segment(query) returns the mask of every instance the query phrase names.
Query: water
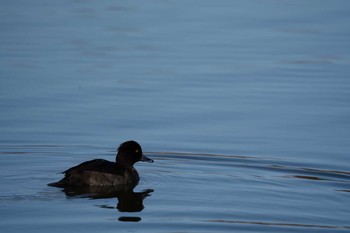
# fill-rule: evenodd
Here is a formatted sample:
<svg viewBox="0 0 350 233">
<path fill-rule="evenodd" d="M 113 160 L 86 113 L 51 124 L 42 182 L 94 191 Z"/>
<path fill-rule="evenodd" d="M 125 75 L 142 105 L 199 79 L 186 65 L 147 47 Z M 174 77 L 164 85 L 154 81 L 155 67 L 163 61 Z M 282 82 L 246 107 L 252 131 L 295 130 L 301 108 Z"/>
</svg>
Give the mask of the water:
<svg viewBox="0 0 350 233">
<path fill-rule="evenodd" d="M 98 231 L 165 232 L 350 232 L 350 214 L 348 208 L 350 188 L 349 146 L 350 132 L 349 26 L 350 4 L 346 1 L 154 1 L 54 1 L 18 1 L 0 2 L 0 179 L 1 183 L 0 206 L 0 227 L 7 232 L 94 232 Z M 115 149 L 119 143 L 131 139 L 138 140 L 147 154 L 156 161 L 152 164 L 136 164 L 142 180 L 134 189 L 123 191 L 110 198 L 99 198 L 83 195 L 73 197 L 46 184 L 62 177 L 57 173 L 81 162 L 95 158 L 114 159 Z"/>
</svg>

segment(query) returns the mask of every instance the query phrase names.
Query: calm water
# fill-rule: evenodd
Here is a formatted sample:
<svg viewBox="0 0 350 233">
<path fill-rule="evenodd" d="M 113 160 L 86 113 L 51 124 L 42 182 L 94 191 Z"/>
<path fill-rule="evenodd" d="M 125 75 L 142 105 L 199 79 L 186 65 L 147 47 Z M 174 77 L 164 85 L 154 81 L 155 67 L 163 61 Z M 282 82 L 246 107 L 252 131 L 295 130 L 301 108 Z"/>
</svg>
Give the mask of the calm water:
<svg viewBox="0 0 350 233">
<path fill-rule="evenodd" d="M 350 232 L 350 212 L 348 206 L 350 199 L 350 42 L 350 1 L 223 1 L 101 1 L 77 0 L 73 1 L 2 0 L 0 6 L 0 226 L 4 232 L 116 232 Z M 61 178 L 58 172 L 83 161 L 95 158 L 114 160 L 115 149 L 119 143 L 131 139 L 138 140 L 147 154 L 156 161 L 152 164 L 136 164 L 142 179 L 137 186 L 115 191 L 112 196 L 70 195 L 45 184 Z"/>
</svg>

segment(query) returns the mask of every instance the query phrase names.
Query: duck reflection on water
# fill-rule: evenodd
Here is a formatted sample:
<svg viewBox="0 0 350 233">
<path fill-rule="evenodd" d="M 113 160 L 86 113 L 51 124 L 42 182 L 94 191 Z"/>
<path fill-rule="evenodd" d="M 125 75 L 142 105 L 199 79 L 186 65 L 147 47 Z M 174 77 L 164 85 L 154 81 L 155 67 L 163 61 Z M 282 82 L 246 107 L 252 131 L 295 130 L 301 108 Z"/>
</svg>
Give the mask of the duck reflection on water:
<svg viewBox="0 0 350 233">
<path fill-rule="evenodd" d="M 117 185 L 115 186 L 97 186 L 75 187 L 67 187 L 62 190 L 66 195 L 68 197 L 84 198 L 97 199 L 116 198 L 118 199 L 117 206 L 100 205 L 99 207 L 112 209 L 117 208 L 121 212 L 140 212 L 144 209 L 143 200 L 150 195 L 155 190 L 151 189 L 147 189 L 140 192 L 134 192 L 135 185 Z"/>
</svg>

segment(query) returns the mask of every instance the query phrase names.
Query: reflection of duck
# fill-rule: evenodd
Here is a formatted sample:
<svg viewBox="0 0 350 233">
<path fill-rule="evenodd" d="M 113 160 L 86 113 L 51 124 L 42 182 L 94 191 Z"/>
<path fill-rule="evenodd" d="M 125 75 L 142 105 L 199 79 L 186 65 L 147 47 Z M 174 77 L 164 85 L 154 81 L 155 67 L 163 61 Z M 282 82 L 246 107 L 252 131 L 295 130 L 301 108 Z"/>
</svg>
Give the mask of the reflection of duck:
<svg viewBox="0 0 350 233">
<path fill-rule="evenodd" d="M 70 186 L 72 187 L 67 187 L 63 190 L 68 197 L 93 198 L 91 199 L 110 198 L 117 197 L 118 199 L 117 209 L 121 212 L 139 212 L 144 209 L 143 202 L 144 198 L 151 195 L 149 194 L 154 191 L 151 189 L 144 190 L 140 192 L 134 192 L 135 185 L 120 185 L 116 186 L 94 186 L 76 187 Z M 100 208 L 116 208 L 110 206 L 105 205 L 101 205 Z"/>
<path fill-rule="evenodd" d="M 136 184 L 139 180 L 139 174 L 133 166 L 136 162 L 140 161 L 153 162 L 153 160 L 143 155 L 141 147 L 136 141 L 128 141 L 120 144 L 116 157 L 116 163 L 101 159 L 97 159 L 85 162 L 82 163 L 63 172 L 66 176 L 60 181 L 48 184 L 50 186 L 67 188 L 72 186 L 77 187 L 100 186 L 109 186 L 125 184 Z"/>
</svg>

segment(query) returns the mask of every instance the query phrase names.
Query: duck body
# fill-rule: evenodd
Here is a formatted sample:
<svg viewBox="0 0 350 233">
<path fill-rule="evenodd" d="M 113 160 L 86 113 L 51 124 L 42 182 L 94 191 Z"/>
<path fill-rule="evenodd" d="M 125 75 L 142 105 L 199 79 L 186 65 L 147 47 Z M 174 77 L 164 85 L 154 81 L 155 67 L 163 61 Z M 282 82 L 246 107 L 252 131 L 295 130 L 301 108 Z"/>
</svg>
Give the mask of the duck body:
<svg viewBox="0 0 350 233">
<path fill-rule="evenodd" d="M 140 145 L 134 141 L 128 141 L 123 143 L 119 146 L 116 158 L 116 162 L 113 162 L 102 159 L 96 159 L 84 162 L 78 165 L 68 169 L 62 173 L 64 174 L 64 178 L 57 182 L 47 184 L 50 186 L 66 188 L 67 187 L 76 187 L 99 186 L 111 186 L 129 184 L 137 184 L 140 178 L 138 173 L 133 166 L 135 162 L 141 161 L 152 162 L 154 161 L 143 155 Z"/>
<path fill-rule="evenodd" d="M 102 159 L 96 159 L 84 162 L 63 172 L 65 176 L 64 178 L 57 182 L 48 184 L 51 186 L 59 187 L 76 186 L 107 186 L 125 184 L 134 184 L 139 181 L 139 177 L 138 172 L 134 169 L 127 169 L 121 166 L 114 162 L 109 161 Z"/>
</svg>

